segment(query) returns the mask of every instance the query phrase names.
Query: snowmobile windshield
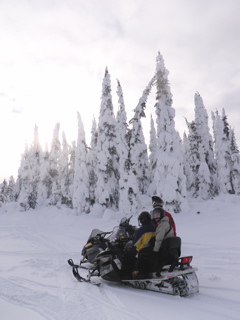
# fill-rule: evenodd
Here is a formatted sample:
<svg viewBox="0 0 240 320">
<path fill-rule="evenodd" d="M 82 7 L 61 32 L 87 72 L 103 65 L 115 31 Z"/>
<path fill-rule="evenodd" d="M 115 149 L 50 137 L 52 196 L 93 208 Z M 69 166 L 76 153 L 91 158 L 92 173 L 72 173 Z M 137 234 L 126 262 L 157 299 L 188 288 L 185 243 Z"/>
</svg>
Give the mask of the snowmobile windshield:
<svg viewBox="0 0 240 320">
<path fill-rule="evenodd" d="M 95 237 L 99 234 L 104 233 L 104 232 L 98 229 L 93 229 L 89 237 L 87 242 L 91 241 L 91 239 Z"/>
<path fill-rule="evenodd" d="M 129 222 L 127 218 L 125 217 L 120 220 L 120 224 L 118 225 L 123 226 L 125 225 L 130 223 Z"/>
<path fill-rule="evenodd" d="M 124 240 L 129 238 L 129 235 L 127 231 L 126 233 L 126 229 L 122 226 L 118 226 L 113 228 L 113 230 L 112 234 L 107 238 L 111 241 L 120 240 Z"/>
</svg>

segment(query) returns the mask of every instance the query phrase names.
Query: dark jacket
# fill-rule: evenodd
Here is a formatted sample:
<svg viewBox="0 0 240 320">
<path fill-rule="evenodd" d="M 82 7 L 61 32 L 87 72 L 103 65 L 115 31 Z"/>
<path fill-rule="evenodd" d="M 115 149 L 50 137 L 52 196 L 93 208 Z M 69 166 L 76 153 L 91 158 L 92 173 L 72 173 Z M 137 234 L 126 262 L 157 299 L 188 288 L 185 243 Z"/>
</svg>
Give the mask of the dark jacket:
<svg viewBox="0 0 240 320">
<path fill-rule="evenodd" d="M 136 248 L 137 251 L 139 251 L 142 249 L 150 246 L 150 240 L 155 237 L 155 233 L 156 227 L 153 226 L 150 220 L 149 222 L 148 222 L 140 227 L 135 233 L 133 239 L 133 243 Z"/>
</svg>

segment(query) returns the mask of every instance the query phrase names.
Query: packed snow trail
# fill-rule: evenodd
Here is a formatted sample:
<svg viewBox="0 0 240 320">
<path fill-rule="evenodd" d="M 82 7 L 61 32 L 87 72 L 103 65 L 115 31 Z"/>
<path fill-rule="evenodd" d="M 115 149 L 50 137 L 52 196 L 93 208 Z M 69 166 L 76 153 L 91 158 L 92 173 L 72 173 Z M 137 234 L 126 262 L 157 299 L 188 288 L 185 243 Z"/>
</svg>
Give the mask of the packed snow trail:
<svg viewBox="0 0 240 320">
<path fill-rule="evenodd" d="M 238 320 L 240 312 L 240 250 L 239 246 L 240 240 L 239 232 L 240 224 L 239 208 L 240 200 L 231 205 L 221 198 L 219 202 L 201 203 L 189 213 L 182 213 L 174 216 L 178 229 L 178 233 L 182 239 L 182 255 L 193 255 L 192 265 L 198 268 L 197 274 L 200 287 L 200 293 L 190 298 L 184 298 L 131 288 L 121 284 L 104 282 L 98 287 L 76 281 L 66 260 L 71 258 L 78 263 L 81 256 L 81 250 L 93 228 L 109 231 L 120 222 L 120 215 L 107 219 L 96 216 L 87 215 L 75 216 L 72 211 L 67 209 L 45 208 L 23 212 L 19 212 L 10 207 L 4 210 L 0 209 L 0 308 L 1 320 L 25 319 L 38 320 L 82 320 L 108 320 L 116 318 L 122 320 L 145 320 L 158 314 L 164 317 L 181 319 Z M 194 215 L 194 210 L 198 211 L 200 206 L 201 213 L 211 207 L 211 214 Z M 136 216 L 131 221 L 137 226 Z M 224 214 L 228 206 L 228 215 Z M 98 277 L 95 281 L 102 281 Z"/>
</svg>

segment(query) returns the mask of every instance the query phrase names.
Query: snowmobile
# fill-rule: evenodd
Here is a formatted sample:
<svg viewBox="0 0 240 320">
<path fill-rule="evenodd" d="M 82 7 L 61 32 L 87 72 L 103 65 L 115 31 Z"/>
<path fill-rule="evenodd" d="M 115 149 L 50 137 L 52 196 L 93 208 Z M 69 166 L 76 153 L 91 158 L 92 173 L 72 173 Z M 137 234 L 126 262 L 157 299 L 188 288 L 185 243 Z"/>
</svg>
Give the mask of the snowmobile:
<svg viewBox="0 0 240 320">
<path fill-rule="evenodd" d="M 199 292 L 199 286 L 196 272 L 198 269 L 191 266 L 192 256 L 180 257 L 163 266 L 160 274 L 157 272 L 150 272 L 146 279 L 139 279 L 135 278 L 135 270 L 132 271 L 132 276 L 125 277 L 122 272 L 124 264 L 126 260 L 125 257 L 127 252 L 133 248 L 132 241 L 121 225 L 115 227 L 108 238 L 104 237 L 109 233 L 99 231 L 101 232 L 94 237 L 99 241 L 99 246 L 92 255 L 88 254 L 83 257 L 92 265 L 83 268 L 87 270 L 87 275 L 84 277 L 79 274 L 79 269 L 83 267 L 82 263 L 86 261 L 81 259 L 80 264 L 74 264 L 73 260 L 69 258 L 68 263 L 72 268 L 73 276 L 80 282 L 86 282 L 98 286 L 102 283 L 91 280 L 94 277 L 99 277 L 106 281 L 119 282 L 135 288 L 149 290 L 174 295 L 178 295 L 182 297 L 187 297 Z M 95 248 L 93 243 L 89 248 Z M 92 239 L 90 234 L 89 239 Z M 88 241 L 84 248 L 89 243 Z M 106 246 L 106 248 L 101 248 Z"/>
</svg>

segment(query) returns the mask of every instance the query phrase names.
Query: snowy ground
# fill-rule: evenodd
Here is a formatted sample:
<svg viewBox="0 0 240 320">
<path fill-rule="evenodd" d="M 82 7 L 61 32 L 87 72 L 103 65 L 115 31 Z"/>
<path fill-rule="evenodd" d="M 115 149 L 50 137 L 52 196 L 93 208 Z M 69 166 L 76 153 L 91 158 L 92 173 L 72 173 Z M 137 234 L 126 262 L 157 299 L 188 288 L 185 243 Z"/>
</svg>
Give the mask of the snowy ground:
<svg viewBox="0 0 240 320">
<path fill-rule="evenodd" d="M 142 320 L 153 318 L 195 320 L 201 319 L 236 320 L 240 318 L 240 197 L 234 196 L 221 196 L 213 201 L 203 202 L 192 202 L 189 212 L 173 215 L 177 225 L 178 234 L 182 239 L 182 255 L 194 255 L 192 265 L 198 267 L 197 274 L 200 286 L 200 293 L 190 298 L 184 298 L 147 291 L 143 291 L 118 284 L 104 282 L 98 287 L 76 281 L 67 262 L 70 257 L 78 263 L 81 250 L 93 228 L 109 231 L 119 222 L 121 217 L 118 213 L 115 218 L 89 215 L 76 216 L 68 209 L 47 208 L 21 212 L 15 211 L 13 204 L 0 209 L 0 320 L 41 320 L 45 319 L 54 320 L 110 320 L 114 319 L 125 320 L 131 319 Z M 134 217 L 131 222 L 136 225 L 138 220 Z"/>
</svg>

